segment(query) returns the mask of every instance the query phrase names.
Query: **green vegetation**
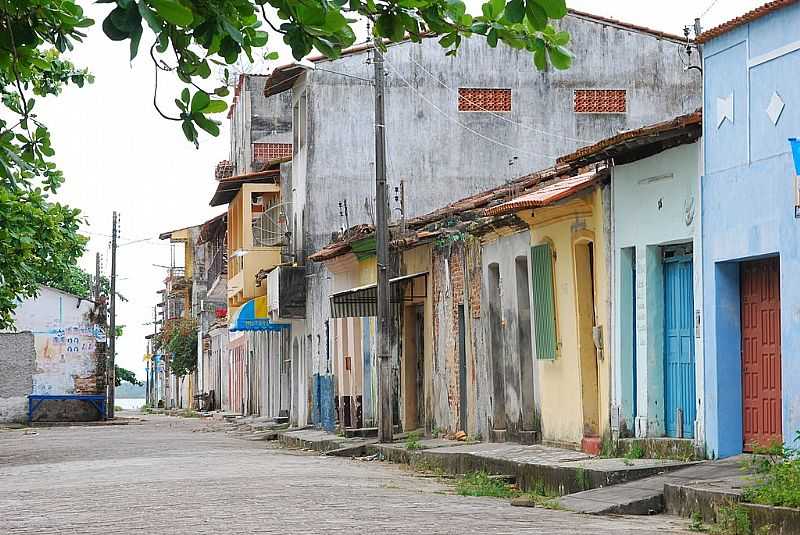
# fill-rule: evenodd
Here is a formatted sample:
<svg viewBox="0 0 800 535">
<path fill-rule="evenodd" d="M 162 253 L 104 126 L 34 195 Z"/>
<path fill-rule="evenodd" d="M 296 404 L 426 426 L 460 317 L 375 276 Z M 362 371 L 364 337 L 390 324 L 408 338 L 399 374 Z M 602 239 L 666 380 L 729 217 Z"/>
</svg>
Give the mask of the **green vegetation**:
<svg viewBox="0 0 800 535">
<path fill-rule="evenodd" d="M 633 442 L 624 456 L 625 460 L 631 461 L 635 459 L 640 459 L 644 458 L 645 454 L 643 447 L 637 442 Z"/>
<path fill-rule="evenodd" d="M 591 486 L 591 482 L 588 473 L 582 467 L 578 467 L 575 472 L 575 479 L 577 487 L 581 490 L 588 490 Z"/>
<path fill-rule="evenodd" d="M 766 505 L 800 508 L 800 449 L 792 447 L 785 447 L 777 441 L 765 446 L 754 446 L 755 456 L 747 463 L 746 467 L 754 471 L 754 485 L 745 489 L 743 493 L 743 499 L 748 502 Z M 797 431 L 794 441 L 800 443 L 800 431 Z"/>
<path fill-rule="evenodd" d="M 511 485 L 497 478 L 492 478 L 487 472 L 475 472 L 465 475 L 456 482 L 456 489 L 458 494 L 462 496 L 484 496 L 504 498 L 509 498 L 520 495 L 519 491 L 514 490 Z"/>
<path fill-rule="evenodd" d="M 200 414 L 192 409 L 188 408 L 184 409 L 177 414 L 178 416 L 186 418 L 199 418 Z"/>
<path fill-rule="evenodd" d="M 716 535 L 752 535 L 752 526 L 747 512 L 741 505 L 735 504 L 722 506 L 718 509 L 717 514 L 716 523 L 708 528 L 709 533 Z"/>
<path fill-rule="evenodd" d="M 689 530 L 693 532 L 704 532 L 708 529 L 704 525 L 702 516 L 697 510 L 691 514 L 690 521 Z"/>
<path fill-rule="evenodd" d="M 412 451 L 422 450 L 423 446 L 420 441 L 420 437 L 419 433 L 415 431 L 408 434 L 405 440 L 405 446 L 407 450 Z"/>
<path fill-rule="evenodd" d="M 194 371 L 197 366 L 197 325 L 194 319 L 177 319 L 168 321 L 155 340 L 157 349 L 170 354 L 169 365 L 170 372 L 179 377 L 184 376 Z"/>
</svg>

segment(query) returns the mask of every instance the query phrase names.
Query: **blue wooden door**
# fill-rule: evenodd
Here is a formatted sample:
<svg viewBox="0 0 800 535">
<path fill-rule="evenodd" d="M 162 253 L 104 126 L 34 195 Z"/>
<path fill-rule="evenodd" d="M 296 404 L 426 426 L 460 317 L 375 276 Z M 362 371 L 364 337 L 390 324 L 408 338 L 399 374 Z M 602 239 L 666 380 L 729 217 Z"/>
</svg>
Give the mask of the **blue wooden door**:
<svg viewBox="0 0 800 535">
<path fill-rule="evenodd" d="M 691 256 L 675 256 L 664 261 L 664 368 L 665 390 L 665 424 L 667 436 L 674 437 L 678 436 L 678 409 L 682 410 L 683 438 L 693 438 L 696 414 L 695 395 L 695 366 L 693 324 L 693 284 Z"/>
</svg>

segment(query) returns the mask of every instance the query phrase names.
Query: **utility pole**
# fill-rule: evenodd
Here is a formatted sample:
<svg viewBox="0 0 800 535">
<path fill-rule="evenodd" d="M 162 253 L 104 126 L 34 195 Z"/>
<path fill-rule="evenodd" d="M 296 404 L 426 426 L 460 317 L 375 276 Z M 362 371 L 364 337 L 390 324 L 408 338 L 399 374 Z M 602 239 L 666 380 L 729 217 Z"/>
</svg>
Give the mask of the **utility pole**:
<svg viewBox="0 0 800 535">
<path fill-rule="evenodd" d="M 100 269 L 101 263 L 100 258 L 100 254 L 98 251 L 96 254 L 96 259 L 95 276 L 93 290 L 93 294 L 95 302 L 99 302 L 100 295 L 101 291 L 100 278 Z"/>
<path fill-rule="evenodd" d="M 374 67 L 375 107 L 376 209 L 375 231 L 376 235 L 377 275 L 377 326 L 376 333 L 378 382 L 377 387 L 378 405 L 377 410 L 378 440 L 382 443 L 392 442 L 393 436 L 392 396 L 389 339 L 391 317 L 390 294 L 388 275 L 388 208 L 385 151 L 384 79 L 384 59 L 380 50 L 378 39 L 374 39 L 373 63 Z"/>
<path fill-rule="evenodd" d="M 116 311 L 115 307 L 116 299 L 116 261 L 117 245 L 118 223 L 118 213 L 113 211 L 112 228 L 111 263 L 110 286 L 110 310 L 109 333 L 108 339 L 109 345 L 108 389 L 107 415 L 110 419 L 114 419 L 115 385 L 115 332 L 116 324 L 115 317 Z"/>
</svg>

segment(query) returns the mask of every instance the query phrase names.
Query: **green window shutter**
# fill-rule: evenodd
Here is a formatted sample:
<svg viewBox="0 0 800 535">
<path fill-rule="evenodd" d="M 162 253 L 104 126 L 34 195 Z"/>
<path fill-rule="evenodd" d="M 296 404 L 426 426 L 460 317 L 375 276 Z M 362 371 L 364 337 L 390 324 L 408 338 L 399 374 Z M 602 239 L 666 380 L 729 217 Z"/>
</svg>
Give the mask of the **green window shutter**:
<svg viewBox="0 0 800 535">
<path fill-rule="evenodd" d="M 556 359 L 556 332 L 553 275 L 553 255 L 550 243 L 531 247 L 532 288 L 536 355 L 538 359 Z"/>
</svg>

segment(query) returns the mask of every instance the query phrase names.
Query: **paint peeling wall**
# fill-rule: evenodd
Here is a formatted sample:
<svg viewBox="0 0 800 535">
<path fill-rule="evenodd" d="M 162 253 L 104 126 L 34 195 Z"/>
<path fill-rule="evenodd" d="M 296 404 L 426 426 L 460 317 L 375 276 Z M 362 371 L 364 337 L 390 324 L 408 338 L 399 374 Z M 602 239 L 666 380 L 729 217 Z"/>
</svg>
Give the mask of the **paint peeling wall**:
<svg viewBox="0 0 800 535">
<path fill-rule="evenodd" d="M 602 188 L 596 188 L 561 204 L 518 214 L 531 226 L 531 246 L 549 242 L 554 249 L 554 286 L 556 313 L 557 354 L 554 360 L 536 359 L 536 370 L 538 398 L 541 409 L 542 438 L 545 442 L 575 447 L 580 445 L 583 438 L 602 435 L 610 426 L 610 364 L 613 360 L 613 344 L 606 342 L 602 352 L 598 353 L 591 338 L 591 333 L 581 332 L 581 321 L 587 319 L 579 310 L 579 300 L 590 297 L 587 293 L 576 290 L 580 278 L 576 269 L 581 261 L 576 246 L 592 241 L 593 249 L 595 323 L 608 337 L 609 303 L 603 194 Z"/>
<path fill-rule="evenodd" d="M 531 306 L 530 253 L 531 239 L 529 230 L 505 235 L 490 234 L 483 237 L 482 263 L 484 279 L 484 288 L 488 288 L 487 278 L 490 264 L 496 266 L 499 273 L 500 289 L 498 306 L 500 323 L 493 320 L 488 313 L 483 313 L 482 328 L 487 337 L 497 336 L 500 342 L 500 350 L 496 355 L 490 346 L 483 354 L 491 374 L 486 386 L 492 393 L 492 416 L 487 424 L 496 440 L 520 440 L 524 442 L 534 442 L 539 428 L 539 410 L 535 402 L 538 393 L 536 387 L 536 371 L 533 361 L 532 339 L 528 338 L 524 348 L 520 339 L 521 321 L 527 321 L 528 336 L 532 330 L 530 310 Z M 528 314 L 527 319 L 522 317 L 523 303 L 527 305 Z M 495 410 L 504 413 L 499 421 L 495 421 Z M 485 289 L 484 298 L 488 306 L 490 297 Z M 501 392 L 504 396 L 498 400 L 495 394 Z M 524 281 L 517 279 L 524 276 Z"/>
<path fill-rule="evenodd" d="M 32 357 L 33 365 L 30 387 L 25 394 L 88 394 L 105 393 L 105 372 L 104 357 L 105 333 L 91 322 L 90 316 L 95 304 L 61 291 L 41 286 L 38 298 L 23 300 L 14 311 L 15 326 L 18 332 L 30 332 L 33 337 L 33 348 L 26 343 L 17 346 L 16 351 L 22 360 Z M 91 419 L 97 417 L 95 409 L 77 404 L 59 407 L 42 407 L 42 419 Z M 21 378 L 27 384 L 28 378 Z"/>
</svg>

